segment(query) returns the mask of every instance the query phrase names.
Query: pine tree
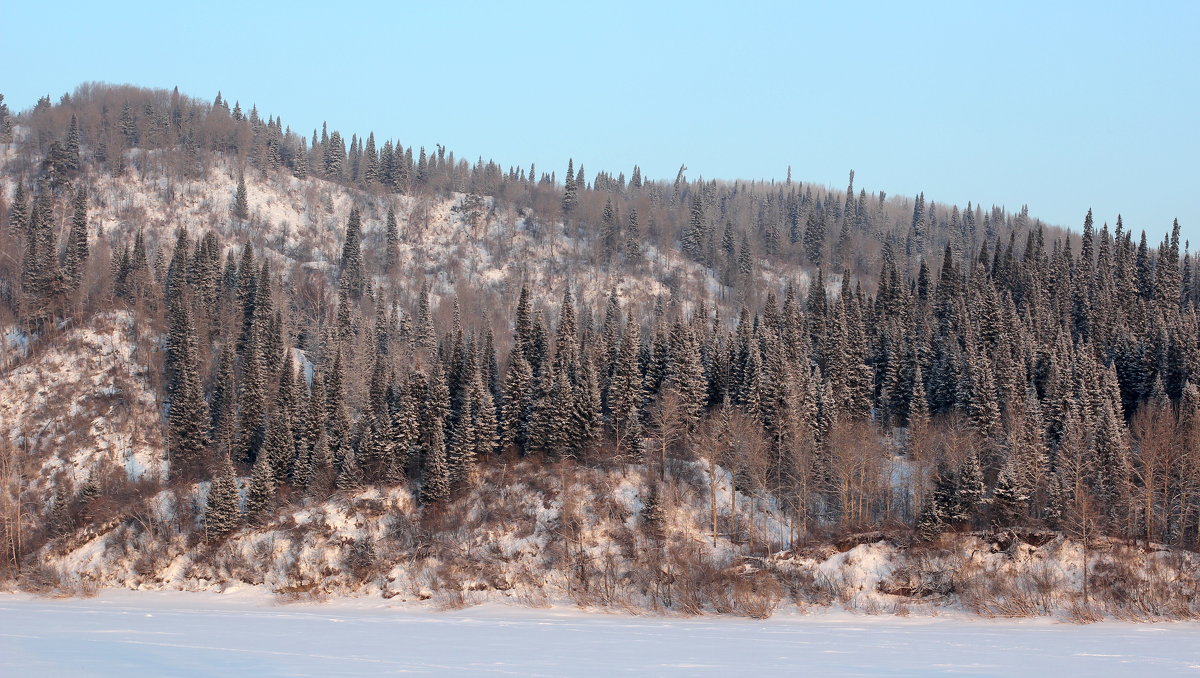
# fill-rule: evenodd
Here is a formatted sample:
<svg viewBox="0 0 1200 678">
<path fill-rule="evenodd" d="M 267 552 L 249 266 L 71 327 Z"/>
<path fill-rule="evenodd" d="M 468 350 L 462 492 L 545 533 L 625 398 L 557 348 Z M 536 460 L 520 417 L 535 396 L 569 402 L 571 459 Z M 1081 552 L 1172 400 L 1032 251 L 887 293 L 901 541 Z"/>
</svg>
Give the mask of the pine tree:
<svg viewBox="0 0 1200 678">
<path fill-rule="evenodd" d="M 309 461 L 307 465 L 311 468 L 311 473 L 304 486 L 309 493 L 319 495 L 329 492 L 332 488 L 332 483 L 334 478 L 333 459 L 329 444 L 329 439 L 324 430 L 320 430 L 317 434 L 309 455 Z"/>
<path fill-rule="evenodd" d="M 240 382 L 241 391 L 237 445 L 237 459 L 246 464 L 254 464 L 259 457 L 259 453 L 266 435 L 266 370 L 259 345 L 258 332 L 252 332 L 243 357 L 242 374 Z"/>
<path fill-rule="evenodd" d="M 818 267 L 822 266 L 824 249 L 826 239 L 825 222 L 819 202 L 816 208 L 808 213 L 803 239 L 803 243 L 806 259 L 812 265 Z"/>
<path fill-rule="evenodd" d="M 385 261 L 386 266 L 390 269 L 395 267 L 398 263 L 399 259 L 399 246 L 400 240 L 394 207 L 389 206 L 385 224 L 385 244 L 386 248 Z"/>
<path fill-rule="evenodd" d="M 475 456 L 480 457 L 491 454 L 495 451 L 499 440 L 498 430 L 499 426 L 495 404 L 490 390 L 486 387 L 482 372 L 477 372 L 472 379 L 468 388 L 469 413 L 474 431 Z M 481 365 L 481 370 L 487 369 Z"/>
<path fill-rule="evenodd" d="M 446 460 L 450 485 L 455 490 L 462 488 L 472 477 L 475 469 L 476 455 L 476 446 L 474 422 L 470 415 L 470 403 L 465 403 L 462 411 L 454 419 L 447 445 Z"/>
<path fill-rule="evenodd" d="M 295 152 L 293 163 L 293 175 L 298 179 L 302 180 L 306 178 L 310 170 L 309 159 L 309 152 L 306 140 L 301 136 L 299 148 Z"/>
<path fill-rule="evenodd" d="M 992 502 L 993 522 L 998 527 L 1006 527 L 1018 524 L 1027 507 L 1030 498 L 1028 493 L 1011 457 L 1010 457 L 999 473 Z"/>
<path fill-rule="evenodd" d="M 568 168 L 564 186 L 564 192 L 562 200 L 562 208 L 564 219 L 569 221 L 573 215 L 578 203 L 578 191 L 574 174 L 573 165 L 573 159 L 569 159 Z"/>
<path fill-rule="evenodd" d="M 431 430 L 424 451 L 425 466 L 422 473 L 422 483 L 420 491 L 420 499 L 423 504 L 434 504 L 447 500 L 450 495 L 450 472 L 447 460 L 443 435 L 440 426 Z"/>
<path fill-rule="evenodd" d="M 277 408 L 274 416 L 270 418 L 267 428 L 262 449 L 262 455 L 268 459 L 274 476 L 274 483 L 277 487 L 286 483 L 290 476 L 292 462 L 295 456 L 296 450 L 292 429 L 292 415 L 288 409 Z"/>
<path fill-rule="evenodd" d="M 696 261 L 702 261 L 704 257 L 705 236 L 705 223 L 704 206 L 698 193 L 692 196 L 689 214 L 689 221 L 682 235 L 680 247 L 684 254 Z"/>
<path fill-rule="evenodd" d="M 672 328 L 668 363 L 669 367 L 664 382 L 665 388 L 674 393 L 679 399 L 686 426 L 689 431 L 694 431 L 707 405 L 708 384 L 700 360 L 699 350 L 689 329 L 677 320 Z"/>
<path fill-rule="evenodd" d="M 954 518 L 953 514 L 957 491 L 957 483 L 953 472 L 944 464 L 939 464 L 934 480 L 934 487 L 932 491 L 926 498 L 916 526 L 918 534 L 923 540 L 929 541 L 945 530 Z"/>
<path fill-rule="evenodd" d="M 9 108 L 4 101 L 4 95 L 0 93 L 0 142 L 8 142 L 11 138 L 12 122 Z"/>
<path fill-rule="evenodd" d="M 69 170 L 76 171 L 82 168 L 80 153 L 80 134 L 78 122 L 76 115 L 72 114 L 63 146 L 63 168 Z"/>
<path fill-rule="evenodd" d="M 219 455 L 229 457 L 233 451 L 234 434 L 237 421 L 237 386 L 234 379 L 234 357 L 231 345 L 227 342 L 221 350 L 215 383 L 213 389 L 211 401 L 212 405 L 211 410 L 212 417 L 209 435 L 215 452 Z"/>
<path fill-rule="evenodd" d="M 640 260 L 642 256 L 640 228 L 636 209 L 631 207 L 627 218 L 624 249 L 627 263 Z"/>
<path fill-rule="evenodd" d="M 249 217 L 249 209 L 246 185 L 244 175 L 240 173 L 238 181 L 232 208 L 232 214 L 234 218 L 241 221 L 246 221 Z"/>
<path fill-rule="evenodd" d="M 267 455 L 260 455 L 253 465 L 244 508 L 244 518 L 247 523 L 253 525 L 259 525 L 265 522 L 274 510 L 275 494 L 275 484 L 274 475 L 270 461 Z"/>
<path fill-rule="evenodd" d="M 15 237 L 23 237 L 27 235 L 30 223 L 30 206 L 23 182 L 18 181 L 14 190 L 12 202 L 9 208 L 9 233 Z"/>
<path fill-rule="evenodd" d="M 970 524 L 974 523 L 986 501 L 983 471 L 977 454 L 973 450 L 968 452 L 964 461 L 959 470 L 954 503 L 949 517 L 952 522 Z"/>
<path fill-rule="evenodd" d="M 346 492 L 351 492 L 360 488 L 364 482 L 364 474 L 355 450 L 351 447 L 347 446 L 338 467 L 336 483 L 339 490 Z"/>
<path fill-rule="evenodd" d="M 366 288 L 366 275 L 361 250 L 361 243 L 362 233 L 360 212 L 357 207 L 353 207 L 350 213 L 342 252 L 341 267 L 341 286 L 350 294 L 351 298 L 356 300 L 361 297 Z"/>
<path fill-rule="evenodd" d="M 609 409 L 611 413 L 614 437 L 618 442 L 619 451 L 636 459 L 642 455 L 643 432 L 641 424 L 643 398 L 643 381 L 639 363 L 640 343 L 640 329 L 631 312 L 627 316 L 624 332 L 618 352 L 617 364 L 609 391 Z"/>
<path fill-rule="evenodd" d="M 210 419 L 200 384 L 195 332 L 190 310 L 184 300 L 177 300 L 171 312 L 172 324 L 178 328 L 173 334 L 177 340 L 168 344 L 168 351 L 178 372 L 175 384 L 171 392 L 168 413 L 168 456 L 172 478 L 191 478 L 203 468 L 208 445 L 208 426 Z"/>
<path fill-rule="evenodd" d="M 58 263 L 57 241 L 52 222 L 52 194 L 50 186 L 44 183 L 33 201 L 26 238 L 24 257 L 22 263 L 22 291 L 26 293 L 29 310 L 33 315 L 43 315 L 47 312 L 44 302 L 54 298 L 60 290 L 61 278 Z"/>
<path fill-rule="evenodd" d="M 205 538 L 211 541 L 219 540 L 236 529 L 240 523 L 239 506 L 239 493 L 233 468 L 228 456 L 222 456 L 217 470 L 211 482 L 206 501 L 204 516 Z"/>
<path fill-rule="evenodd" d="M 74 208 L 71 225 L 67 240 L 64 274 L 68 288 L 72 290 L 79 289 L 83 276 L 89 254 L 87 223 L 87 194 L 84 188 L 80 187 L 76 193 L 74 201 Z"/>
<path fill-rule="evenodd" d="M 525 451 L 528 444 L 528 426 L 533 400 L 534 379 L 532 370 L 519 347 L 513 349 L 504 383 L 501 413 L 502 445 L 516 445 L 518 450 Z"/>
</svg>

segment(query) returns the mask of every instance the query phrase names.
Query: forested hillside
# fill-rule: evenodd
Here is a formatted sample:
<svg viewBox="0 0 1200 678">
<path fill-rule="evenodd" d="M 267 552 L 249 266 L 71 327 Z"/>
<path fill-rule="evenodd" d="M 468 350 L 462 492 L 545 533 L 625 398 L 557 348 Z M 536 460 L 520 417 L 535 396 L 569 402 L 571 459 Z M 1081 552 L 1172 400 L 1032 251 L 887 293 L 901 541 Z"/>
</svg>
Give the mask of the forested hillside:
<svg viewBox="0 0 1200 678">
<path fill-rule="evenodd" d="M 5 577 L 37 584 L 56 567 L 134 586 L 153 581 L 200 587 L 229 579 L 271 584 L 281 591 L 354 590 L 355 582 L 409 579 L 410 590 L 506 590 L 552 571 L 585 602 L 611 604 L 625 588 L 658 606 L 721 610 L 718 591 L 803 590 L 800 562 L 823 562 L 808 549 L 886 539 L 915 553 L 964 533 L 991 544 L 1080 544 L 1085 601 L 1091 548 L 1103 543 L 1110 555 L 1138 544 L 1188 559 L 1200 542 L 1200 281 L 1177 224 L 1152 234 L 1082 216 L 1080 233 L 1046 226 L 1027 213 L 868 193 L 850 179 L 844 193 L 791 180 L 775 183 L 644 177 L 640 170 L 590 172 L 564 152 L 565 173 L 518 167 L 326 129 L 300 133 L 220 95 L 211 103 L 171 92 L 92 84 L 18 114 L 0 104 L 0 441 Z M 881 577 L 867 583 L 894 596 L 929 596 L 930 586 Z M 435 579 L 417 581 L 398 555 L 423 566 Z M 1189 595 L 1177 579 L 1163 599 Z M 744 598 L 729 610 L 762 613 Z M 685 586 L 682 571 L 710 573 Z"/>
</svg>

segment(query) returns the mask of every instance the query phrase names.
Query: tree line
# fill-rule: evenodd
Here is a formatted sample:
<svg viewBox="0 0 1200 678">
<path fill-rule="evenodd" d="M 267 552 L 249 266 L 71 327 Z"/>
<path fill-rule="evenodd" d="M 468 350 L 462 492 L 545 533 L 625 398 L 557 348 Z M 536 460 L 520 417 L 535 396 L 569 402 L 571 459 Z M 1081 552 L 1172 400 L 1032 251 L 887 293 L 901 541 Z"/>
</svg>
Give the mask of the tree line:
<svg viewBox="0 0 1200 678">
<path fill-rule="evenodd" d="M 3 301 L 34 334 L 101 304 L 128 308 L 162 329 L 166 339 L 161 375 L 169 469 L 173 482 L 211 481 L 202 520 L 210 540 L 268 519 L 282 503 L 375 485 L 408 487 L 425 506 L 455 501 L 473 482 L 478 466 L 508 454 L 564 463 L 635 464 L 669 474 L 679 460 L 700 459 L 729 470 L 742 493 L 776 503 L 792 520 L 792 539 L 908 524 L 926 539 L 947 530 L 1035 525 L 1200 547 L 1200 297 L 1194 263 L 1175 226 L 1156 247 L 1118 222 L 1097 229 L 1089 212 L 1080 235 L 1056 232 L 1027 217 L 953 208 L 946 217 L 918 196 L 904 225 L 895 223 L 890 204 L 849 188 L 840 201 L 799 186 L 743 187 L 678 179 L 673 184 L 597 174 L 589 185 L 571 162 L 562 185 L 549 178 L 535 184 L 555 199 L 541 213 L 595 239 L 608 266 L 633 266 L 646 244 L 637 207 L 682 218 L 656 223 L 660 236 L 729 287 L 755 291 L 720 299 L 682 287 L 646 306 L 624 303 L 615 290 L 599 304 L 582 304 L 568 284 L 553 304 L 527 286 L 514 290 L 497 323 L 464 317 L 454 295 L 436 293 L 426 279 L 401 279 L 388 257 L 363 253 L 365 231 L 384 232 L 386 245 L 400 237 L 394 212 L 380 224 L 367 224 L 358 206 L 348 210 L 338 265 L 316 274 L 282 266 L 274 251 L 180 228 L 173 244 L 150 245 L 139 230 L 102 258 L 90 253 L 87 177 L 116 156 L 96 153 L 104 135 L 85 144 L 92 160 L 80 160 L 79 111 L 66 120 L 4 207 L 6 244 L 23 258 L 4 270 Z M 481 188 L 490 170 L 419 156 L 414 165 L 381 160 L 372 136 L 341 154 L 339 134 L 322 135 L 305 147 L 326 177 L 360 186 L 441 177 L 503 200 L 502 187 Z M 227 101 L 205 104 L 171 95 L 165 108 L 121 106 L 116 143 L 140 147 L 182 135 L 196 149 L 198 130 L 186 122 L 226 116 Z M 275 172 L 300 161 L 274 122 L 233 106 L 227 135 L 209 134 L 207 152 L 245 153 L 247 166 Z M 757 276 L 766 255 L 807 262 L 806 275 L 771 284 Z M 244 180 L 230 201 L 229 219 L 248 219 Z M 878 255 L 849 263 L 851 242 L 876 242 Z M 71 101 L 28 114 L 35 130 L 39 115 L 64 117 Z M 740 222 L 746 202 L 759 208 L 752 221 Z M 248 478 L 245 501 L 238 502 L 238 478 Z M 584 215 L 586 202 L 599 206 L 599 219 Z"/>
</svg>

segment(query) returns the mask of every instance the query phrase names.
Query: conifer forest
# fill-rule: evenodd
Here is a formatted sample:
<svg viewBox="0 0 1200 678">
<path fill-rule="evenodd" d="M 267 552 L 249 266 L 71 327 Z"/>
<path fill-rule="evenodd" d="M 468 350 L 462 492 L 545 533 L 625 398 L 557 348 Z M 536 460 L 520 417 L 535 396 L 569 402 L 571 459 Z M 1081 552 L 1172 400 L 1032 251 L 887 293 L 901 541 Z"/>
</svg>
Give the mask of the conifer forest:
<svg viewBox="0 0 1200 678">
<path fill-rule="evenodd" d="M 88 84 L 22 112 L 0 106 L 0 577 L 33 591 L 112 586 L 206 589 L 241 581 L 294 597 L 360 592 L 464 606 L 480 595 L 531 601 L 566 596 L 584 606 L 768 616 L 779 604 L 847 604 L 895 609 L 951 599 L 977 613 L 1195 617 L 1200 538 L 1200 272 L 1177 223 L 1131 225 L 1083 207 L 1070 229 L 1047 225 L 1029 212 L 864 190 L 850 170 L 844 191 L 791 179 L 772 182 L 694 178 L 683 165 L 672 180 L 648 179 L 638 167 L 595 169 L 568 155 L 559 167 L 511 166 L 328 127 L 301 131 L 242 102 L 124 86 Z M 898 564 L 862 588 L 817 566 L 847 552 L 880 554 Z M 1039 558 L 1074 563 L 1050 576 Z"/>
</svg>

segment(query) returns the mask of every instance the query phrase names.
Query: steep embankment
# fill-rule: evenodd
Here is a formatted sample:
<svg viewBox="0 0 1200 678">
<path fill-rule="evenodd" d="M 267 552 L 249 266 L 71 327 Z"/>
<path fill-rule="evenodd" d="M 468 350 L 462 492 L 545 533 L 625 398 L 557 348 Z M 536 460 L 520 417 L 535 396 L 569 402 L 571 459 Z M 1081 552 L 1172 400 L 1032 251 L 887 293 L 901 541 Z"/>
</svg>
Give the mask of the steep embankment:
<svg viewBox="0 0 1200 678">
<path fill-rule="evenodd" d="M 730 490 L 729 476 L 718 469 L 715 488 L 719 534 L 714 542 L 710 529 L 712 480 L 701 465 L 681 462 L 657 489 L 644 466 L 604 469 L 497 459 L 484 466 L 474 488 L 446 507 L 420 510 L 406 490 L 365 490 L 289 506 L 264 525 L 243 529 L 219 544 L 206 542 L 194 508 L 203 504 L 206 484 L 159 493 L 97 528 L 59 538 L 43 549 L 41 565 L 25 575 L 31 587 L 77 593 L 110 586 L 148 589 L 225 590 L 245 585 L 262 586 L 287 600 L 370 595 L 453 608 L 496 599 L 527 605 L 569 602 L 585 607 L 678 614 L 718 613 L 765 618 L 780 609 L 836 605 L 865 613 L 932 614 L 947 606 L 987 616 L 1057 615 L 1071 620 L 1193 618 L 1200 614 L 1200 559 L 1189 553 L 1102 540 L 1088 546 L 1049 532 L 949 535 L 932 544 L 913 543 L 905 536 L 874 533 L 833 543 L 776 550 L 787 527 L 765 502 Z"/>
</svg>

